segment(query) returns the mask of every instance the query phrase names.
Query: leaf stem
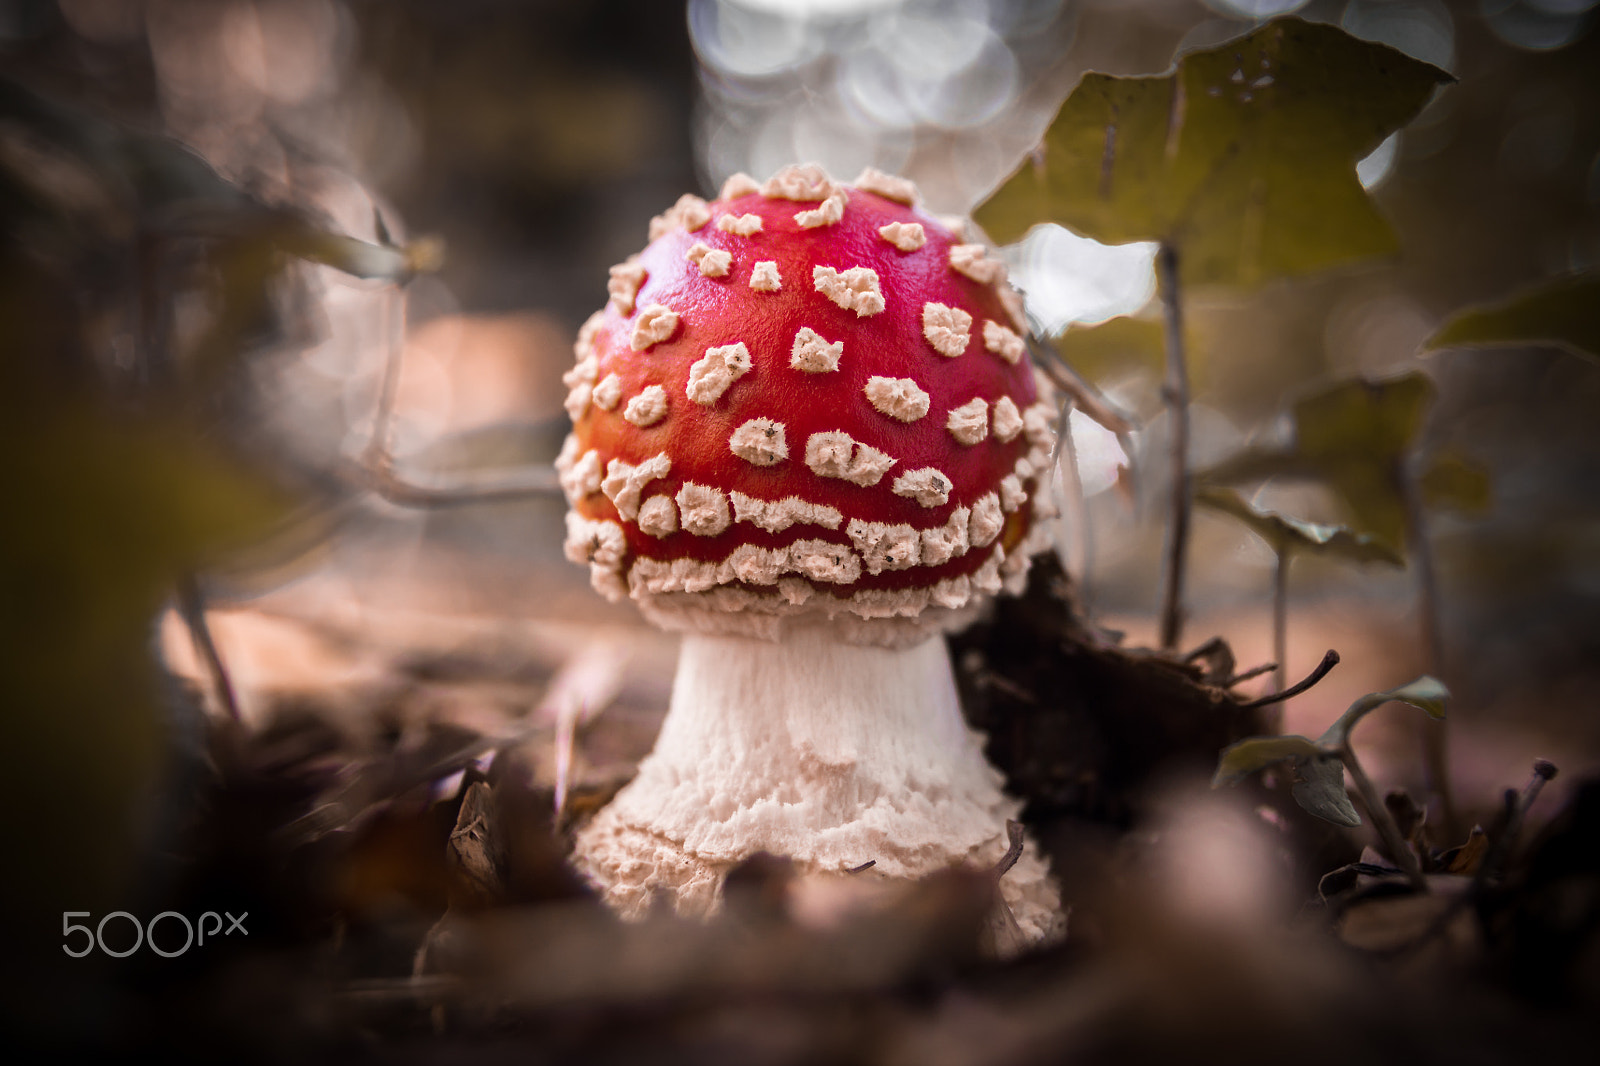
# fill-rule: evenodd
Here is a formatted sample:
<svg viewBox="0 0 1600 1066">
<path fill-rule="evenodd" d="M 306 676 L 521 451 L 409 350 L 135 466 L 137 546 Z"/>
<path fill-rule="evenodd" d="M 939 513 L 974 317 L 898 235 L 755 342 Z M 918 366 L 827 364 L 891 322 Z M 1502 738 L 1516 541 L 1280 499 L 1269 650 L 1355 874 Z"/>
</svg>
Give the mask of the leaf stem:
<svg viewBox="0 0 1600 1066">
<path fill-rule="evenodd" d="M 1288 572 L 1291 554 L 1286 545 L 1276 545 L 1276 562 L 1274 575 L 1273 622 L 1273 657 L 1277 665 L 1273 675 L 1274 692 L 1283 693 L 1287 686 L 1288 671 L 1287 656 L 1287 636 Z M 1283 704 L 1279 703 L 1269 714 L 1269 732 L 1278 732 L 1283 717 Z"/>
<path fill-rule="evenodd" d="M 215 641 L 207 619 L 205 597 L 194 574 L 185 573 L 178 579 L 176 593 L 179 614 L 189 631 L 192 642 L 211 683 L 218 702 L 230 721 L 237 723 L 242 720 L 236 690 Z"/>
<path fill-rule="evenodd" d="M 1022 856 L 1025 842 L 1025 833 L 1023 824 L 1017 821 L 1008 819 L 1005 826 L 1008 838 L 1008 850 L 991 870 L 991 875 L 998 879 L 1010 870 Z"/>
<path fill-rule="evenodd" d="M 1554 763 L 1542 758 L 1535 760 L 1531 778 L 1520 794 L 1513 793 L 1515 800 L 1509 804 L 1504 824 L 1480 863 L 1475 882 L 1485 886 L 1499 877 L 1505 864 L 1511 856 L 1524 825 L 1528 811 L 1537 799 L 1545 784 L 1557 775 L 1558 770 Z"/>
<path fill-rule="evenodd" d="M 391 437 L 394 411 L 401 374 L 406 330 L 406 289 L 401 283 L 390 288 L 384 309 L 385 323 L 385 355 L 371 436 L 362 458 L 363 463 L 379 471 L 388 472 L 392 470 Z"/>
<path fill-rule="evenodd" d="M 1417 858 L 1401 834 L 1388 808 L 1382 801 L 1358 760 L 1351 745 L 1347 743 L 1336 752 L 1350 775 L 1357 794 L 1392 859 L 1417 891 L 1427 892 L 1428 885 Z"/>
<path fill-rule="evenodd" d="M 138 304 L 138 360 L 135 370 L 135 385 L 149 391 L 171 384 L 172 368 L 168 344 L 172 314 L 172 302 L 164 291 L 169 271 L 166 239 L 158 233 L 141 228 L 136 245 L 139 277 Z"/>
<path fill-rule="evenodd" d="M 405 349 L 408 293 L 404 280 L 391 286 L 385 312 L 385 337 L 386 347 L 371 435 L 359 459 L 346 465 L 342 473 L 357 486 L 399 506 L 426 509 L 556 495 L 561 491 L 554 471 L 547 466 L 527 469 L 518 475 L 498 478 L 486 483 L 443 486 L 418 484 L 396 472 L 392 446 L 394 415 Z"/>
<path fill-rule="evenodd" d="M 545 465 L 524 468 L 515 473 L 489 480 L 447 485 L 425 485 L 409 479 L 395 472 L 386 457 L 372 464 L 352 462 L 339 468 L 346 481 L 363 490 L 374 492 L 383 499 L 399 506 L 423 509 L 443 508 L 539 497 L 558 497 L 561 491 L 555 470 Z"/>
<path fill-rule="evenodd" d="M 1434 677 L 1442 677 L 1444 656 L 1440 621 L 1437 577 L 1426 515 L 1416 478 L 1403 468 L 1397 472 L 1406 513 L 1410 554 L 1416 565 L 1418 604 L 1425 672 Z M 1460 835 L 1448 763 L 1449 726 L 1447 722 L 1424 719 L 1418 725 L 1420 744 L 1423 754 L 1427 788 L 1439 798 L 1443 828 L 1451 836 Z"/>
<path fill-rule="evenodd" d="M 1053 344 L 1043 343 L 1030 334 L 1027 340 L 1030 356 L 1035 364 L 1058 389 L 1067 394 L 1073 404 L 1087 416 L 1121 439 L 1135 427 L 1131 417 L 1119 409 L 1068 365 Z"/>
<path fill-rule="evenodd" d="M 1271 705 L 1300 694 L 1314 686 L 1336 665 L 1341 661 L 1339 653 L 1333 649 L 1329 649 L 1317 667 L 1303 680 L 1291 687 L 1240 705 L 1241 710 Z"/>
<path fill-rule="evenodd" d="M 1074 558 L 1068 564 L 1078 592 L 1079 609 L 1084 617 L 1091 617 L 1093 609 L 1093 588 L 1091 580 L 1094 557 L 1094 536 L 1071 426 L 1071 415 L 1075 403 L 1070 399 L 1062 406 L 1062 415 L 1058 428 L 1058 451 L 1071 508 L 1072 545 Z"/>
<path fill-rule="evenodd" d="M 1501 865 L 1509 856 L 1524 818 L 1545 784 L 1557 775 L 1557 767 L 1547 759 L 1536 759 L 1533 766 L 1533 776 L 1520 795 L 1508 792 L 1501 823 L 1487 852 L 1480 860 L 1467 891 L 1457 897 L 1449 908 L 1440 913 L 1419 937 L 1395 950 L 1394 955 L 1403 955 L 1416 951 L 1436 938 L 1449 927 L 1463 909 L 1478 905 L 1490 891 L 1491 882 L 1496 880 Z"/>
<path fill-rule="evenodd" d="M 1165 544 L 1160 629 L 1160 641 L 1162 649 L 1173 650 L 1179 645 L 1183 624 L 1183 591 L 1192 504 L 1192 487 L 1188 464 L 1190 429 L 1189 384 L 1185 350 L 1177 248 L 1168 243 L 1161 243 L 1156 259 L 1158 283 L 1164 314 L 1166 361 L 1166 380 L 1162 394 L 1170 415 L 1171 485 L 1170 517 Z"/>
</svg>

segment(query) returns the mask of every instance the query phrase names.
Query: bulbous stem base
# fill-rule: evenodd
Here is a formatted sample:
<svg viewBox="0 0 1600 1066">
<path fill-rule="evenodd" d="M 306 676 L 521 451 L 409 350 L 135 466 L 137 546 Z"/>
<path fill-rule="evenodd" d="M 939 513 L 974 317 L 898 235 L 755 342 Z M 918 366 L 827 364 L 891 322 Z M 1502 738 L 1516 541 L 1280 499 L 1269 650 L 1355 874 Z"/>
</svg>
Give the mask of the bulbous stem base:
<svg viewBox="0 0 1600 1066">
<path fill-rule="evenodd" d="M 1007 851 L 1006 823 L 1021 805 L 1001 792 L 1001 776 L 982 756 L 982 739 L 962 719 L 945 643 L 938 637 L 902 650 L 839 643 L 822 627 L 795 633 L 781 643 L 695 634 L 684 637 L 671 703 L 654 751 L 641 763 L 638 775 L 579 835 L 574 861 L 624 917 L 643 916 L 657 891 L 671 894 L 679 913 L 704 916 L 718 909 L 722 878 L 736 863 L 759 851 L 790 857 L 805 875 L 836 876 L 871 861 L 874 878 L 913 879 L 957 863 L 988 868 Z M 1031 840 L 1021 861 L 1001 879 L 1001 890 L 1026 940 L 1044 939 L 1060 922 L 1058 890 Z"/>
</svg>

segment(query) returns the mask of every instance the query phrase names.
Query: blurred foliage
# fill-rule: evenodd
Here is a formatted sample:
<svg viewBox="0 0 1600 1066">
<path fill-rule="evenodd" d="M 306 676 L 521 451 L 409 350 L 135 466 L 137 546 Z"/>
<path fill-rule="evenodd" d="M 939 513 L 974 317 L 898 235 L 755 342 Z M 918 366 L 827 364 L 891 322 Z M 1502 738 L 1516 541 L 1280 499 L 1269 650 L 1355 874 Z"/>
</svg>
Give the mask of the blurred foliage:
<svg viewBox="0 0 1600 1066">
<path fill-rule="evenodd" d="M 1430 508 L 1451 511 L 1466 515 L 1482 515 L 1488 511 L 1492 503 L 1492 481 L 1488 471 L 1480 463 L 1451 452 L 1436 452 L 1420 475 L 1418 485 L 1423 503 Z"/>
<path fill-rule="evenodd" d="M 1156 319 L 1122 315 L 1094 325 L 1070 326 L 1053 341 L 1055 348 L 1072 368 L 1092 382 L 1108 382 L 1119 374 L 1142 372 L 1153 378 L 1160 376 L 1164 357 L 1164 337 L 1162 323 Z M 1200 351 L 1192 335 L 1185 339 L 1191 354 Z M 1190 364 L 1198 372 L 1197 359 Z"/>
<path fill-rule="evenodd" d="M 267 456 L 247 454 L 237 437 L 246 427 L 223 418 L 226 392 L 248 356 L 279 329 L 276 310 L 298 258 L 366 277 L 400 281 L 437 260 L 436 245 L 379 246 L 338 235 L 302 212 L 262 205 L 178 143 L 67 107 L 9 82 L 0 83 L 0 326 L 6 338 L 0 369 L 0 449 L 7 457 L 0 489 L 16 510 L 0 528 L 1 642 L 8 650 L 7 692 L 24 795 L 51 796 L 48 817 L 24 816 L 9 839 L 41 872 L 28 880 L 28 896 L 41 907 L 102 905 L 120 897 L 138 841 L 152 831 L 169 730 L 168 691 L 150 652 L 156 615 L 178 582 L 274 529 L 290 511 L 290 494 Z M 207 313 L 185 342 L 174 328 L 174 306 L 195 297 Z M 30 922 L 30 935 L 46 935 L 51 921 Z"/>
<path fill-rule="evenodd" d="M 1184 55 L 1170 75 L 1132 78 L 1088 73 L 1057 114 L 1040 149 L 974 214 L 977 221 L 1001 244 L 1018 240 L 1035 224 L 1052 220 L 1105 243 L 1153 240 L 1178 249 L 1180 277 L 1186 283 L 1248 286 L 1398 251 L 1397 240 L 1356 179 L 1355 164 L 1395 130 L 1413 120 L 1448 74 L 1387 47 L 1360 40 L 1337 28 L 1290 18 L 1274 21 L 1221 46 Z"/>
<path fill-rule="evenodd" d="M 1550 345 L 1591 360 L 1600 361 L 1600 274 L 1579 274 L 1546 281 L 1513 294 L 1504 300 L 1461 311 L 1436 330 L 1424 344 L 1425 351 L 1456 348 Z"/>
<path fill-rule="evenodd" d="M 1197 502 L 1238 519 L 1259 536 L 1280 556 L 1302 551 L 1328 555 L 1356 563 L 1377 562 L 1404 565 L 1404 557 L 1396 549 L 1366 534 L 1354 532 L 1347 527 L 1315 523 L 1256 508 L 1235 491 L 1217 486 L 1207 486 L 1196 491 Z"/>
<path fill-rule="evenodd" d="M 1362 379 L 1334 384 L 1296 401 L 1291 408 L 1293 442 L 1288 448 L 1252 447 L 1198 474 L 1200 481 L 1218 484 L 1253 482 L 1275 477 L 1318 480 L 1333 489 L 1348 508 L 1359 531 L 1371 535 L 1398 552 L 1407 546 L 1407 464 L 1436 389 L 1425 375 L 1415 371 L 1382 381 Z M 1432 482 L 1441 489 L 1451 486 L 1452 478 L 1438 476 Z"/>
<path fill-rule="evenodd" d="M 165 754 L 162 689 L 150 652 L 154 615 L 177 577 L 260 535 L 284 515 L 285 498 L 179 417 L 115 415 L 98 405 L 8 391 L 0 410 L 0 449 L 8 456 L 1 490 L 17 510 L 0 528 L 1 639 L 7 650 L 6 699 L 21 794 L 50 798 L 46 810 L 29 811 L 7 840 L 35 866 L 26 892 L 45 907 L 65 900 L 103 905 L 119 891 L 134 844 L 148 829 L 152 792 Z"/>
</svg>

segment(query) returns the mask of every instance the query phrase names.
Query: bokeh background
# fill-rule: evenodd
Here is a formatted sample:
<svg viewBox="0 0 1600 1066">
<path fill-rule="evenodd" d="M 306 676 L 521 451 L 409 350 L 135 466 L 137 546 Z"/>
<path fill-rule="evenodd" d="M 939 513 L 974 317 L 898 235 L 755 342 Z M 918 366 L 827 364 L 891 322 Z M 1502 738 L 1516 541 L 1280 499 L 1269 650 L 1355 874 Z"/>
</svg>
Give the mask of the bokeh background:
<svg viewBox="0 0 1600 1066">
<path fill-rule="evenodd" d="M 1360 166 L 1361 177 L 1401 236 L 1400 258 L 1246 294 L 1196 292 L 1191 305 L 1197 465 L 1283 433 L 1283 406 L 1299 392 L 1342 376 L 1424 369 L 1439 389 L 1422 450 L 1463 454 L 1491 471 L 1494 501 L 1486 513 L 1436 520 L 1447 681 L 1457 694 L 1452 759 L 1463 806 L 1486 810 L 1538 753 L 1580 771 L 1600 753 L 1592 696 L 1600 668 L 1600 366 L 1539 348 L 1417 355 L 1421 342 L 1456 309 L 1600 261 L 1600 6 L 1588 0 L 599 0 L 0 0 L 0 76 L 86 122 L 171 139 L 261 205 L 287 208 L 361 241 L 440 239 L 443 264 L 404 287 L 309 264 L 293 265 L 183 422 L 200 427 L 188 447 L 211 449 L 274 487 L 279 509 L 242 554 L 176 555 L 169 573 L 193 572 L 244 720 L 259 728 L 315 717 L 346 745 L 452 727 L 498 737 L 534 729 L 536 774 L 615 777 L 648 746 L 669 685 L 674 643 L 595 595 L 560 555 L 562 502 L 548 495 L 417 508 L 384 501 L 349 474 L 369 453 L 387 359 L 401 354 L 391 441 L 398 475 L 433 486 L 483 482 L 549 463 L 565 431 L 561 382 L 578 324 L 604 302 L 606 269 L 643 245 L 648 220 L 687 190 L 712 196 L 726 175 L 814 159 L 846 179 L 866 164 L 914 178 L 935 212 L 966 213 L 1020 163 L 1082 72 L 1151 73 L 1280 13 L 1330 22 L 1444 68 L 1459 80 Z M 63 246 L 32 223 L 11 225 L 0 344 L 19 381 L 49 383 L 8 403 L 76 408 L 86 389 L 104 418 L 165 413 L 142 375 L 139 302 L 149 271 L 118 272 L 92 253 L 152 229 L 152 219 L 80 182 L 23 123 L 0 117 L 0 162 L 12 187 L 47 188 L 79 231 Z M 175 713 L 168 702 L 106 706 L 108 693 L 156 681 L 119 659 L 69 695 L 41 682 L 9 708 L 27 797 L 69 793 L 81 777 L 117 782 L 48 820 L 24 811 L 11 860 L 41 859 L 35 895 L 49 935 L 63 894 L 105 900 L 150 869 L 140 849 L 172 819 Z M 1142 423 L 1129 456 L 1075 422 L 1092 496 L 1059 532 L 1098 624 L 1153 641 L 1162 508 L 1159 370 L 1133 349 L 1105 352 L 1081 371 Z M 1422 662 L 1412 574 L 1305 560 L 1294 573 L 1289 674 L 1302 675 L 1332 646 L 1346 663 L 1288 711 L 1290 730 L 1315 733 L 1356 695 L 1408 681 Z M 1052 226 L 1003 251 L 1042 336 L 1153 311 L 1152 247 L 1107 248 Z M 1270 552 L 1236 525 L 1201 514 L 1196 523 L 1187 643 L 1222 634 L 1245 665 L 1269 658 Z M 3 506 L 17 544 L 7 637 L 33 632 L 37 605 L 62 601 L 50 550 L 84 515 L 36 504 L 26 478 Z M 159 276 L 175 360 L 197 360 L 225 304 L 214 268 L 201 261 Z M 118 630 L 222 710 L 191 632 L 157 588 Z M 1370 771 L 1387 785 L 1421 783 L 1411 730 L 1372 722 Z M 63 610 L 57 675 L 85 670 L 80 633 L 110 609 L 91 586 Z M 1338 520 L 1336 501 L 1305 488 L 1279 487 L 1261 501 L 1316 520 Z M 549 737 L 575 714 L 587 730 L 574 766 L 557 767 Z M 112 531 L 99 551 L 115 585 L 123 543 Z M 17 456 L 43 446 L 21 433 L 4 439 Z M 101 773 L 136 751 L 140 769 Z"/>
</svg>

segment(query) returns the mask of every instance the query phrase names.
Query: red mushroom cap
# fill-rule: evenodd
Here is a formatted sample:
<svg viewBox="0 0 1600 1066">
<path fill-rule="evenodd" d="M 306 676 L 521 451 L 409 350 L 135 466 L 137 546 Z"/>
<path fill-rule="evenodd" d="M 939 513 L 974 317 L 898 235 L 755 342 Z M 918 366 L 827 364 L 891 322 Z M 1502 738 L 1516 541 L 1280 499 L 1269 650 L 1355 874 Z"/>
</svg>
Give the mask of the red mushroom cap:
<svg viewBox="0 0 1600 1066">
<path fill-rule="evenodd" d="M 785 617 L 839 617 L 850 639 L 894 644 L 967 617 L 979 596 L 1019 582 L 1039 533 L 1035 520 L 1054 437 L 1055 406 L 1041 395 L 1021 337 L 1020 306 L 999 262 L 918 207 L 912 184 L 868 169 L 850 188 L 809 165 L 786 168 L 763 185 L 736 174 L 712 204 L 688 195 L 652 222 L 650 246 L 611 271 L 610 302 L 580 332 L 567 407 L 575 426 L 556 462 L 569 500 L 567 555 L 590 566 L 594 586 L 615 600 L 629 595 L 662 626 L 775 637 Z"/>
</svg>

